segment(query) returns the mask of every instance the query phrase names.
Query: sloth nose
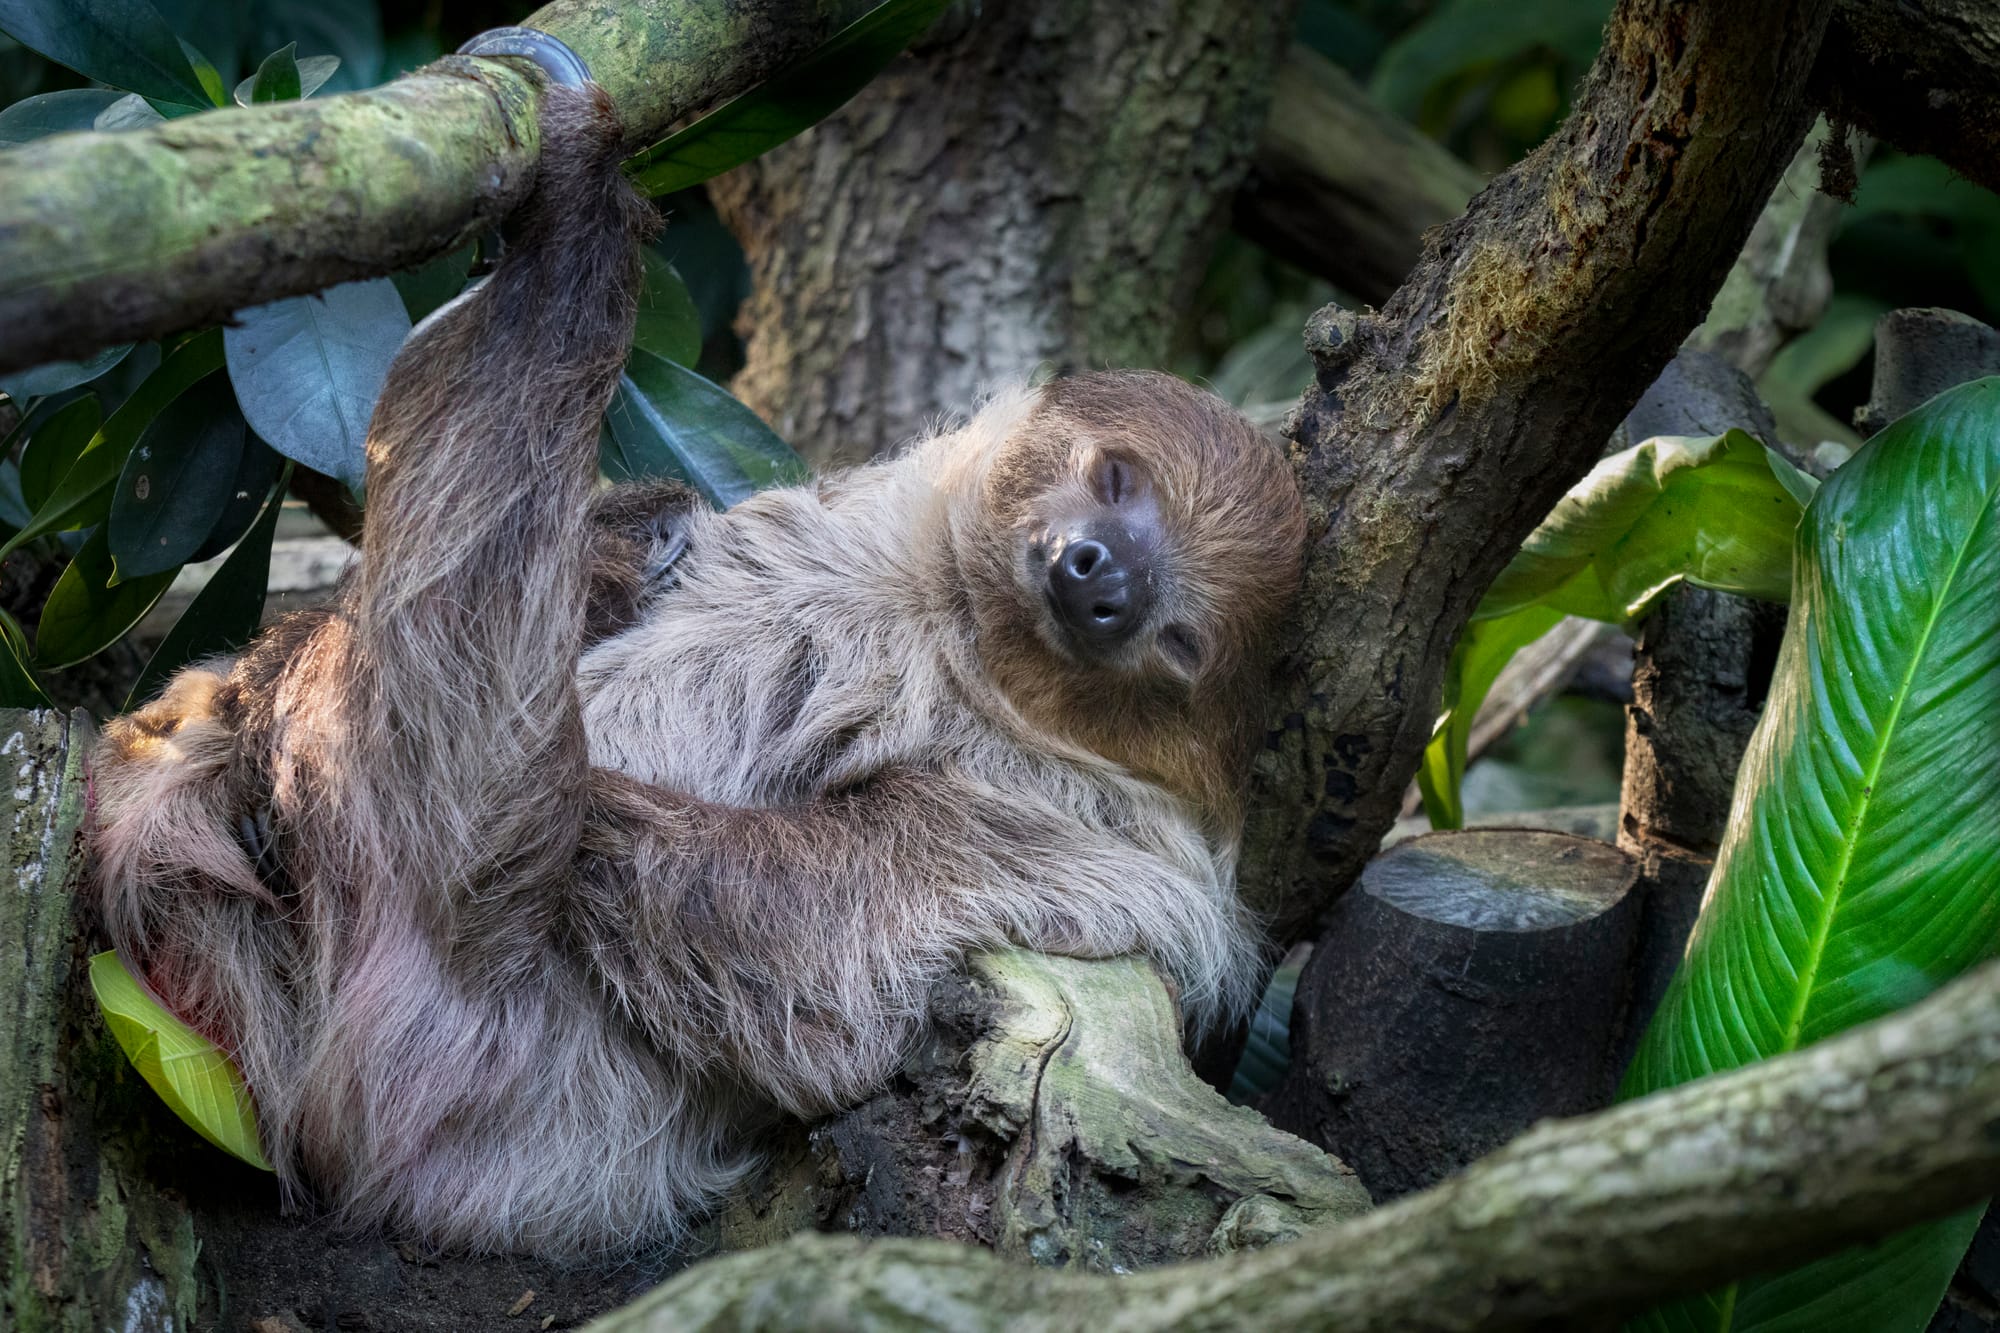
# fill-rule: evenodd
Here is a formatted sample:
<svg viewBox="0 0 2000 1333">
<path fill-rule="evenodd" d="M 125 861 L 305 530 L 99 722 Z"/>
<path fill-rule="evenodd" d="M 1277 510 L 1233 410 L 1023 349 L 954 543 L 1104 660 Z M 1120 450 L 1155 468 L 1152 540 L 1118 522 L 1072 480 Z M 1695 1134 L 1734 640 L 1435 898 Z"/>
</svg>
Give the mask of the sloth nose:
<svg viewBox="0 0 2000 1333">
<path fill-rule="evenodd" d="M 1065 543 L 1050 565 L 1048 579 L 1050 601 L 1057 616 L 1068 629 L 1088 642 L 1107 646 L 1126 636 L 1143 619 L 1147 601 L 1145 590 L 1132 561 L 1119 549 L 1124 543 L 1080 536 Z"/>
</svg>

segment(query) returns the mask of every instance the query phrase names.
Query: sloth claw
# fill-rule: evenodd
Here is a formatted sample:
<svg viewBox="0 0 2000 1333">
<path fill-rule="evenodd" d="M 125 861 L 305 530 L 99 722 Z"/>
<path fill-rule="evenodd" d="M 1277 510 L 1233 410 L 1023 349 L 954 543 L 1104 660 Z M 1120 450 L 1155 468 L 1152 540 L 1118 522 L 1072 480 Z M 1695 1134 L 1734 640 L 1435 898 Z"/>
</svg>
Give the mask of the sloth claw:
<svg viewBox="0 0 2000 1333">
<path fill-rule="evenodd" d="M 536 64 L 552 82 L 569 87 L 583 87 L 591 81 L 590 71 L 584 60 L 558 38 L 536 29 L 516 26 L 492 28 L 476 35 L 458 48 L 458 53 L 471 56 L 512 56 L 525 58 Z"/>
<path fill-rule="evenodd" d="M 267 884 L 277 885 L 282 875 L 282 868 L 278 855 L 277 841 L 268 805 L 250 814 L 240 816 L 237 823 L 237 837 L 254 864 L 253 868 L 259 879 Z"/>
</svg>

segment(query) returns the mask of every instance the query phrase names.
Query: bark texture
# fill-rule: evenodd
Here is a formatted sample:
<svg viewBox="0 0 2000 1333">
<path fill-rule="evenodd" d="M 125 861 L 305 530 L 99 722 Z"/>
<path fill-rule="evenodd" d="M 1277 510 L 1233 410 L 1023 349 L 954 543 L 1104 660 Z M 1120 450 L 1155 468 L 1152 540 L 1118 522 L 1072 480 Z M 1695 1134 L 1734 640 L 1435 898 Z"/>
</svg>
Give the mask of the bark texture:
<svg viewBox="0 0 2000 1333">
<path fill-rule="evenodd" d="M 600 1333 L 776 1329 L 1129 1330 L 1275 1328 L 1363 1333 L 1484 1333 L 1614 1326 L 1619 1316 L 1751 1271 L 1781 1267 L 1960 1208 L 2000 1187 L 2000 1146 L 1990 1128 L 2000 1116 L 2000 964 L 1991 964 L 1907 1011 L 1804 1050 L 1574 1120 L 1545 1123 L 1445 1183 L 1349 1222 L 1317 1229 L 1289 1246 L 1118 1278 L 1023 1268 L 980 1251 L 937 1241 L 881 1241 L 814 1236 L 704 1264 L 593 1326 Z"/>
<path fill-rule="evenodd" d="M 1557 497 L 1593 464 L 1607 438 L 1705 311 L 1811 119 L 1804 92 L 1831 0 L 1783 0 L 1746 10 L 1684 0 L 1625 0 L 1613 14 L 1602 50 L 1565 125 L 1532 156 L 1488 187 L 1460 220 L 1431 235 L 1422 264 L 1378 315 L 1322 310 L 1307 328 L 1317 376 L 1288 427 L 1314 527 L 1301 619 L 1300 669 L 1289 674 L 1272 740 L 1260 760 L 1243 880 L 1246 896 L 1273 915 L 1281 940 L 1296 939 L 1356 874 L 1388 828 L 1433 722 L 1449 648 L 1488 582 Z"/>
<path fill-rule="evenodd" d="M 308 101 L 216 111 L 130 132 L 63 135 L 0 152 L 0 372 L 216 322 L 242 307 L 411 266 L 452 249 L 498 224 L 527 194 L 537 154 L 536 85 L 518 67 L 497 61 L 449 57 L 378 89 Z M 745 5 L 728 0 L 557 0 L 522 21 L 562 38 L 582 56 L 618 105 L 635 146 L 656 139 L 676 119 L 753 85 L 869 7 L 865 0 L 791 0 Z"/>
<path fill-rule="evenodd" d="M 926 1235 L 984 1245 L 1009 1258 L 1046 1266 L 1122 1272 L 1294 1238 L 1312 1226 L 1356 1216 L 1369 1207 L 1369 1197 L 1343 1163 L 1234 1105 L 1196 1077 L 1182 1052 L 1177 1008 L 1150 965 L 1131 959 L 1090 962 L 1009 951 L 974 958 L 965 976 L 941 984 L 933 998 L 934 1032 L 893 1085 L 860 1106 L 799 1132 L 768 1179 L 722 1214 L 723 1246 L 748 1249 L 813 1226 L 873 1236 Z"/>
<path fill-rule="evenodd" d="M 1373 860 L 1355 888 L 1337 903 L 1300 979 L 1292 1013 L 1290 1074 L 1265 1107 L 1275 1124 L 1326 1147 L 1352 1165 L 1375 1199 L 1393 1198 L 1435 1183 L 1547 1117 L 1578 1114 L 1610 1104 L 1623 1065 L 1617 1058 L 1639 905 L 1634 861 L 1609 844 L 1562 833 L 1496 830 L 1431 834 L 1404 842 Z"/>
<path fill-rule="evenodd" d="M 1832 117 L 1859 127 L 1908 151 L 1937 157 L 1968 178 L 1992 189 L 2000 189 L 2000 8 L 1984 0 L 1841 0 L 1828 33 L 1824 57 L 1814 72 L 1813 93 Z"/>
<path fill-rule="evenodd" d="M 1106 365 L 1155 365 L 1164 360 L 1174 322 L 1202 271 L 1269 104 L 1270 73 L 1289 30 L 1289 0 L 1026 0 L 954 10 L 926 42 L 815 130 L 713 183 L 710 194 L 745 248 L 754 283 L 742 319 L 748 361 L 731 386 L 816 466 L 853 464 L 916 435 L 997 383 L 1024 378 L 1045 365 L 1061 372 Z"/>
</svg>

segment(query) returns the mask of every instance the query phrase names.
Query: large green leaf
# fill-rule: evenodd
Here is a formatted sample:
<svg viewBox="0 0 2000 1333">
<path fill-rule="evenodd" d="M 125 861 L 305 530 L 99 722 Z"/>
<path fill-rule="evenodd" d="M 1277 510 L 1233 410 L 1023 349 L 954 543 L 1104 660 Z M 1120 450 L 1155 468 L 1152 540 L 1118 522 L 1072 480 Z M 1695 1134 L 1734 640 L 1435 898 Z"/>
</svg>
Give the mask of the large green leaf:
<svg viewBox="0 0 2000 1333">
<path fill-rule="evenodd" d="M 1468 763 L 1469 737 L 1479 709 L 1502 669 L 1520 649 L 1535 641 L 1564 619 L 1564 611 L 1532 603 L 1511 612 L 1470 623 L 1456 646 L 1448 665 L 1440 716 L 1425 750 L 1417 780 L 1427 815 L 1435 829 L 1463 828 L 1462 785 Z"/>
<path fill-rule="evenodd" d="M 29 48 L 96 81 L 166 101 L 192 106 L 208 106 L 210 99 L 174 32 L 148 0 L 0 0 L 0 29 Z"/>
<path fill-rule="evenodd" d="M 1811 502 L 1798 534 L 1790 621 L 1765 711 L 1742 766 L 1727 834 L 1688 950 L 1627 1074 L 1623 1095 L 1637 1096 L 1807 1045 L 1913 1002 L 2000 948 L 2000 632 L 2000 378 L 1952 389 L 1890 427 L 1840 469 Z M 1756 1278 L 1639 1320 L 1640 1329 L 1725 1333 L 1811 1328 L 1829 1333 L 1891 1333 L 1924 1328 L 1977 1220 L 1977 1210 L 1780 1276 Z"/>
<path fill-rule="evenodd" d="M 272 1169 L 261 1150 L 253 1101 L 241 1076 L 225 1052 L 166 1010 L 141 986 L 115 952 L 103 952 L 90 959 L 91 986 L 110 1031 L 141 1076 L 174 1113 L 211 1144 L 261 1170 Z"/>
<path fill-rule="evenodd" d="M 179 567 L 118 582 L 102 525 L 93 532 L 64 569 L 43 606 L 35 640 L 35 664 L 48 669 L 60 669 L 86 659 L 103 650 L 137 624 L 172 583 Z"/>
<path fill-rule="evenodd" d="M 31 514 L 42 507 L 85 449 L 95 438 L 102 424 L 100 405 L 95 396 L 88 394 L 57 409 L 38 424 L 19 456 L 22 497 Z"/>
<path fill-rule="evenodd" d="M 221 515 L 200 547 L 188 558 L 190 563 L 206 561 L 221 555 L 243 536 L 262 511 L 266 494 L 283 469 L 289 467 L 285 460 L 260 439 L 250 434 L 246 439 L 228 501 Z"/>
<path fill-rule="evenodd" d="M 654 197 L 692 186 L 752 159 L 805 130 L 844 104 L 943 12 L 950 0 L 884 0 L 795 64 L 625 162 L 626 170 L 640 190 Z"/>
<path fill-rule="evenodd" d="M 1561 499 L 1484 596 L 1475 617 L 1494 618 L 1536 603 L 1602 622 L 1623 623 L 1642 615 L 1652 601 L 1677 581 L 1782 602 L 1790 588 L 1792 535 L 1814 483 L 1743 431 L 1732 431 L 1712 439 L 1657 438 L 1604 459 Z"/>
<path fill-rule="evenodd" d="M 222 366 L 223 352 L 220 332 L 211 329 L 188 339 L 174 349 L 107 419 L 43 504 L 37 506 L 33 519 L 0 547 L 1 558 L 29 541 L 44 534 L 98 524 L 108 512 L 111 488 L 129 452 L 147 424 L 186 389 Z"/>
<path fill-rule="evenodd" d="M 17 708 L 49 708 L 54 706 L 29 664 L 30 657 L 24 632 L 10 613 L 0 609 L 0 707 Z"/>
<path fill-rule="evenodd" d="M 1655 438 L 1604 459 L 1557 503 L 1481 600 L 1448 665 L 1442 706 L 1417 777 L 1427 813 L 1436 828 L 1462 827 L 1461 790 L 1471 729 L 1488 691 L 1512 656 L 1570 614 L 1621 625 L 1642 616 L 1654 600 L 1677 581 L 1779 601 L 1789 594 L 1794 528 L 1817 483 L 1740 430 L 1709 439 Z"/>
<path fill-rule="evenodd" d="M 0 381 L 0 392 L 19 403 L 66 390 L 94 379 L 114 367 L 132 351 L 132 344 L 123 344 L 101 350 L 83 360 L 46 363 L 12 373 Z"/>
<path fill-rule="evenodd" d="M 469 270 L 477 248 L 475 244 L 470 243 L 456 250 L 440 255 L 418 267 L 399 272 L 391 276 L 413 325 L 419 322 L 457 296 L 465 289 Z"/>
<path fill-rule="evenodd" d="M 685 283 L 669 261 L 650 246 L 643 250 L 644 278 L 634 330 L 633 347 L 692 368 L 700 356 L 703 338 L 700 314 Z"/>
<path fill-rule="evenodd" d="M 719 508 L 727 508 L 763 488 L 804 481 L 810 473 L 801 460 L 761 419 L 719 387 L 679 364 L 636 349 L 629 359 L 606 415 L 607 426 L 599 456 L 605 473 L 619 480 L 663 476 L 685 480 Z"/>
<path fill-rule="evenodd" d="M 287 298 L 239 312 L 236 325 L 223 331 L 229 372 L 243 414 L 257 434 L 284 455 L 359 489 L 364 473 L 366 430 L 392 358 L 412 326 L 397 285 L 385 277 L 335 286 L 315 295 Z"/>
<path fill-rule="evenodd" d="M 121 100 L 126 95 L 114 89 L 85 88 L 64 90 L 36 95 L 0 109 L 0 148 L 11 147 L 56 133 L 92 130 L 97 116 L 107 108 Z"/>
<path fill-rule="evenodd" d="M 120 580 L 176 568 L 200 549 L 229 508 L 246 444 L 246 427 L 226 377 L 211 374 L 155 417 L 128 456 L 113 492 L 107 523 L 107 543 Z"/>
<path fill-rule="evenodd" d="M 261 496 L 262 512 L 257 521 L 202 588 L 162 640 L 139 677 L 124 705 L 128 711 L 151 696 L 180 667 L 202 658 L 236 651 L 248 643 L 260 624 L 267 595 L 271 550 L 290 466 Z M 270 451 L 254 439 L 251 445 L 269 455 Z"/>
</svg>

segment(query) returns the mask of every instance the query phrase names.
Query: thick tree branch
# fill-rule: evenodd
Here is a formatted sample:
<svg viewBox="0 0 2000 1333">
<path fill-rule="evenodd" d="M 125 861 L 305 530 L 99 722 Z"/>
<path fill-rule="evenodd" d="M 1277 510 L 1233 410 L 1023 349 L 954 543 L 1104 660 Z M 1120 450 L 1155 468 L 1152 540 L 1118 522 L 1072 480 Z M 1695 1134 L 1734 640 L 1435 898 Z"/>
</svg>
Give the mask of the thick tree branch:
<svg viewBox="0 0 2000 1333">
<path fill-rule="evenodd" d="M 1274 916 L 1281 941 L 1298 938 L 1378 846 L 1431 729 L 1450 646 L 1490 579 L 1560 494 L 1597 459 L 1604 441 L 1701 318 L 1811 119 L 1805 86 L 1833 0 L 1787 0 L 1748 8 L 1694 0 L 1624 0 L 1610 22 L 1602 51 L 1566 124 L 1531 157 L 1486 188 L 1459 221 L 1432 233 L 1421 265 L 1378 315 L 1358 316 L 1328 307 L 1307 328 L 1318 377 L 1289 424 L 1315 530 L 1302 609 L 1301 669 L 1287 674 L 1278 730 L 1260 759 L 1243 881 L 1247 896 Z"/>
<path fill-rule="evenodd" d="M 592 1327 L 600 1333 L 679 1330 L 942 1328 L 972 1330 L 1300 1328 L 1359 1333 L 1461 1333 L 1608 1326 L 1617 1316 L 1757 1270 L 1781 1267 L 1954 1210 L 2000 1187 L 2000 967 L 1995 963 L 1906 1012 L 1799 1052 L 1585 1117 L 1543 1124 L 1445 1183 L 1358 1219 L 1311 1232 L 1292 1245 L 1117 1278 L 1016 1267 L 983 1251 L 932 1241 L 865 1242 L 817 1235 L 703 1264 Z"/>
<path fill-rule="evenodd" d="M 1812 82 L 1812 93 L 1829 115 L 1864 129 L 1906 151 L 1933 155 L 1972 181 L 2000 191 L 2000 8 L 1985 0 L 1839 0 Z"/>
<path fill-rule="evenodd" d="M 61 135 L 0 154 L 0 372 L 213 322 L 241 307 L 411 266 L 494 227 L 524 195 L 532 180 L 538 142 L 533 81 L 503 63 L 450 57 L 378 89 L 295 104 L 222 110 L 129 132 Z M 757 82 L 867 8 L 866 0 L 778 0 L 749 6 L 724 0 L 557 0 L 524 20 L 563 39 L 583 57 L 619 106 L 635 144 L 655 138 L 674 121 Z"/>
</svg>

